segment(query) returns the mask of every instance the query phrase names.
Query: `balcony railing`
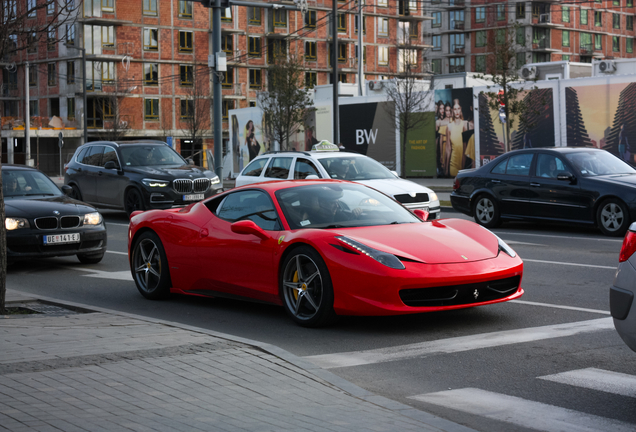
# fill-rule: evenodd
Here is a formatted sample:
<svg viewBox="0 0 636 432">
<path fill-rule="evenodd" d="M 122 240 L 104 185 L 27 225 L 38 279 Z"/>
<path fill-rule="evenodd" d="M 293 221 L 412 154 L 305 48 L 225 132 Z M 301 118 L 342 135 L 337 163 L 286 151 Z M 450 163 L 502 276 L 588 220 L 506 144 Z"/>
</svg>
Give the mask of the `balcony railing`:
<svg viewBox="0 0 636 432">
<path fill-rule="evenodd" d="M 456 30 L 464 30 L 464 21 L 454 21 L 454 23 L 453 28 Z"/>
<path fill-rule="evenodd" d="M 593 48 L 592 44 L 582 44 L 580 47 L 580 53 L 583 54 L 588 54 L 592 53 Z"/>
<path fill-rule="evenodd" d="M 538 40 L 534 40 L 532 45 L 533 49 L 545 49 L 550 47 L 550 44 L 548 39 L 542 39 Z"/>
<path fill-rule="evenodd" d="M 454 45 L 453 48 L 452 52 L 456 54 L 464 54 L 465 50 L 465 46 L 463 45 Z"/>
<path fill-rule="evenodd" d="M 542 14 L 540 15 L 539 16 L 539 23 L 546 24 L 551 22 L 550 19 L 550 14 Z"/>
</svg>

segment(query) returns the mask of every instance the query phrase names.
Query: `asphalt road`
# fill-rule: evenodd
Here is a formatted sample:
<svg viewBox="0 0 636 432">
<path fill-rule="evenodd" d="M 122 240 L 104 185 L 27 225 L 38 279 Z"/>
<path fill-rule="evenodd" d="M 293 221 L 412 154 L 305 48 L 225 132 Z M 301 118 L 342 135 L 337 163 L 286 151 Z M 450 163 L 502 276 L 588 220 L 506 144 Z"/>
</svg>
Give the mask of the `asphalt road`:
<svg viewBox="0 0 636 432">
<path fill-rule="evenodd" d="M 138 293 L 130 276 L 127 261 L 127 220 L 123 214 L 105 212 L 109 234 L 109 251 L 100 265 L 83 266 L 73 257 L 18 263 L 8 269 L 7 287 L 31 293 L 174 321 L 270 343 L 313 361 L 360 386 L 387 397 L 482 431 L 541 430 L 615 431 L 636 430 L 636 354 L 626 347 L 615 332 L 609 313 L 609 287 L 612 283 L 622 239 L 606 238 L 595 230 L 565 226 L 544 226 L 520 223 L 504 225 L 494 231 L 514 248 L 524 261 L 525 270 L 522 284 L 527 293 L 518 301 L 451 312 L 380 318 L 344 317 L 333 327 L 322 329 L 304 329 L 293 324 L 280 307 L 229 300 L 175 296 L 166 301 L 147 301 Z M 448 217 L 465 217 L 454 213 L 444 213 Z"/>
</svg>

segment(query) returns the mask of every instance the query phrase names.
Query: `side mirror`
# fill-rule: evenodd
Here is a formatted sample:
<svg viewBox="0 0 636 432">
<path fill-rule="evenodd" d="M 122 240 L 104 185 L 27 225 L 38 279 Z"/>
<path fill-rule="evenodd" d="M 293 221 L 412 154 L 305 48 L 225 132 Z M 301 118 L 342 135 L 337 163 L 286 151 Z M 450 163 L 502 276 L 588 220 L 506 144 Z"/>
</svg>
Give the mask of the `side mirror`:
<svg viewBox="0 0 636 432">
<path fill-rule="evenodd" d="M 558 172 L 557 175 L 557 180 L 564 181 L 574 182 L 577 179 L 569 172 L 564 171 L 562 172 Z"/>
<path fill-rule="evenodd" d="M 239 234 L 249 234 L 254 235 L 264 240 L 270 237 L 266 232 L 252 221 L 250 220 L 241 220 L 231 224 L 231 228 L 232 232 Z"/>
<path fill-rule="evenodd" d="M 70 196 L 73 190 L 71 186 L 67 185 L 63 185 L 61 188 L 62 192 L 67 196 Z"/>
<path fill-rule="evenodd" d="M 194 165 L 194 160 L 191 158 L 187 158 L 186 160 L 189 166 L 190 165 Z"/>
<path fill-rule="evenodd" d="M 415 215 L 423 221 L 427 222 L 429 215 L 429 213 L 430 212 L 419 209 L 417 209 L 413 211 Z"/>
<path fill-rule="evenodd" d="M 105 163 L 104 168 L 107 169 L 113 169 L 117 170 L 119 168 L 117 163 L 113 161 L 109 161 Z"/>
</svg>

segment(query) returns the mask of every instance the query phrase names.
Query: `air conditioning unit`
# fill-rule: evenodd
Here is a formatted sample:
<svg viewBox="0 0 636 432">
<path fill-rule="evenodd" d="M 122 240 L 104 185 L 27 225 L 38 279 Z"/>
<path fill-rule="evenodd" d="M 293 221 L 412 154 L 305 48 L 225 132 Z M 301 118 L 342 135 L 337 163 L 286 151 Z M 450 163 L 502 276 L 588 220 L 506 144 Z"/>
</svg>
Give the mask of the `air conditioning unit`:
<svg viewBox="0 0 636 432">
<path fill-rule="evenodd" d="M 370 81 L 369 84 L 369 89 L 372 90 L 379 90 L 383 87 L 383 83 L 380 81 Z"/>
<path fill-rule="evenodd" d="M 521 74 L 524 79 L 535 79 L 537 75 L 537 71 L 536 67 L 532 66 L 527 66 L 529 67 L 523 67 L 521 71 Z"/>
<path fill-rule="evenodd" d="M 598 66 L 601 73 L 614 73 L 616 70 L 616 65 L 614 61 L 611 61 L 605 60 L 600 62 Z"/>
</svg>

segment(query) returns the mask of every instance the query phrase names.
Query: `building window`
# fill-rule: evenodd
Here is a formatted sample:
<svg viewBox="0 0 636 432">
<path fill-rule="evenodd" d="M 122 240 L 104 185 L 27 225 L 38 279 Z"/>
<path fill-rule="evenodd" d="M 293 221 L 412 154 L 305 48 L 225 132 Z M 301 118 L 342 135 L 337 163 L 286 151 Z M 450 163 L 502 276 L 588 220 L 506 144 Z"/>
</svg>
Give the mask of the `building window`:
<svg viewBox="0 0 636 432">
<path fill-rule="evenodd" d="M 620 0 L 613 0 L 613 6 L 620 6 Z"/>
<path fill-rule="evenodd" d="M 34 117 L 39 115 L 39 112 L 38 101 L 29 101 L 29 113 L 30 117 Z"/>
<path fill-rule="evenodd" d="M 278 39 L 267 39 L 267 56 L 268 64 L 275 64 L 277 59 L 286 57 L 287 49 L 286 40 Z"/>
<path fill-rule="evenodd" d="M 458 34 L 452 34 L 449 36 L 450 48 L 450 53 L 463 54 L 465 47 L 464 43 L 465 43 L 465 33 L 460 33 Z"/>
<path fill-rule="evenodd" d="M 189 120 L 193 119 L 194 115 L 194 100 L 188 99 L 181 99 L 180 102 L 180 118 L 184 120 Z"/>
<path fill-rule="evenodd" d="M 595 45 L 594 49 L 600 51 L 602 51 L 602 35 L 598 35 L 597 33 L 594 38 L 594 45 Z"/>
<path fill-rule="evenodd" d="M 591 54 L 592 48 L 592 35 L 589 33 L 581 33 L 580 36 L 580 44 L 581 54 Z"/>
<path fill-rule="evenodd" d="M 57 30 L 55 29 L 51 29 L 53 30 L 49 30 L 47 37 L 47 50 L 50 51 L 54 51 L 56 46 L 57 38 Z"/>
<path fill-rule="evenodd" d="M 312 61 L 316 60 L 316 42 L 314 41 L 306 41 L 305 44 L 305 60 L 309 60 Z"/>
<path fill-rule="evenodd" d="M 562 55 L 562 61 L 570 61 L 570 55 Z"/>
<path fill-rule="evenodd" d="M 565 23 L 569 23 L 570 21 L 570 10 L 568 6 L 563 6 L 562 9 L 562 21 Z"/>
<path fill-rule="evenodd" d="M 633 53 L 633 45 L 634 39 L 632 38 L 627 38 L 626 41 L 626 52 L 629 53 Z"/>
<path fill-rule="evenodd" d="M 54 63 L 48 63 L 47 65 L 48 79 L 47 84 L 48 82 L 48 86 L 55 86 L 56 84 L 56 64 Z"/>
<path fill-rule="evenodd" d="M 115 78 L 114 76 L 115 70 L 114 65 L 115 67 L 115 62 L 103 62 L 101 65 L 101 79 L 103 83 L 110 83 L 114 82 Z"/>
<path fill-rule="evenodd" d="M 449 14 L 449 27 L 452 31 L 452 29 L 459 30 L 463 30 L 464 28 L 464 11 L 462 10 L 456 10 L 454 11 L 450 11 Z"/>
<path fill-rule="evenodd" d="M 589 24 L 588 23 L 588 10 L 586 9 L 580 9 L 580 24 L 585 25 Z"/>
<path fill-rule="evenodd" d="M 435 28 L 436 27 L 441 27 L 441 12 L 434 12 L 430 15 L 433 19 L 431 25 L 431 27 Z"/>
<path fill-rule="evenodd" d="M 388 37 L 389 33 L 389 19 L 387 18 L 382 17 L 378 17 L 378 36 L 384 37 Z"/>
<path fill-rule="evenodd" d="M 516 19 L 525 19 L 526 17 L 526 13 L 525 2 L 520 2 L 516 4 Z"/>
<path fill-rule="evenodd" d="M 234 68 L 228 67 L 226 71 L 224 72 L 223 73 L 222 84 L 222 88 L 226 89 L 230 89 L 233 88 L 234 80 Z"/>
<path fill-rule="evenodd" d="M 29 86 L 31 86 L 32 87 L 37 86 L 37 68 L 35 67 L 30 67 L 29 70 Z"/>
<path fill-rule="evenodd" d="M 179 31 L 179 52 L 185 53 L 189 53 L 193 52 L 193 33 L 189 31 Z"/>
<path fill-rule="evenodd" d="M 75 119 L 75 98 L 67 98 L 67 120 L 71 120 Z"/>
<path fill-rule="evenodd" d="M 143 30 L 144 38 L 143 36 L 144 44 L 144 51 L 158 51 L 158 29 L 154 28 L 144 28 Z"/>
<path fill-rule="evenodd" d="M 221 21 L 224 22 L 232 22 L 232 12 L 233 12 L 231 7 L 221 8 Z"/>
<path fill-rule="evenodd" d="M 595 25 L 595 26 L 599 27 L 602 26 L 602 12 L 600 11 L 594 11 Z"/>
<path fill-rule="evenodd" d="M 486 56 L 484 55 L 479 55 L 475 57 L 475 72 L 482 72 L 482 73 L 486 72 Z"/>
<path fill-rule="evenodd" d="M 442 72 L 442 66 L 441 59 L 433 59 L 431 62 L 431 69 L 432 73 L 437 74 L 441 74 Z"/>
<path fill-rule="evenodd" d="M 144 66 L 144 85 L 149 86 L 158 86 L 158 63 L 144 63 L 143 68 Z"/>
<path fill-rule="evenodd" d="M 339 73 L 338 76 L 338 82 L 343 83 L 347 83 L 347 74 L 345 73 Z"/>
<path fill-rule="evenodd" d="M 51 15 L 55 13 L 55 2 L 51 2 L 47 4 L 47 15 Z"/>
<path fill-rule="evenodd" d="M 627 0 L 626 5 L 628 7 L 633 7 L 633 0 Z"/>
<path fill-rule="evenodd" d="M 386 46 L 382 46 L 378 47 L 378 65 L 381 66 L 388 66 L 389 62 L 389 48 Z"/>
<path fill-rule="evenodd" d="M 305 14 L 304 23 L 306 28 L 312 28 L 312 29 L 316 28 L 316 11 L 309 11 Z"/>
<path fill-rule="evenodd" d="M 316 72 L 306 72 L 305 75 L 305 87 L 309 89 L 314 88 L 317 84 L 317 76 Z"/>
<path fill-rule="evenodd" d="M 228 119 L 229 111 L 230 110 L 234 109 L 234 100 L 223 100 L 222 103 L 222 117 L 225 121 L 226 120 Z"/>
<path fill-rule="evenodd" d="M 186 87 L 191 87 L 193 84 L 193 66 L 191 65 L 180 65 L 179 70 L 180 68 L 180 85 Z"/>
<path fill-rule="evenodd" d="M 526 35 L 525 28 L 519 26 L 516 30 L 516 43 L 521 46 L 525 46 L 526 44 Z"/>
<path fill-rule="evenodd" d="M 74 84 L 75 82 L 75 62 L 73 61 L 67 61 L 67 67 L 66 80 L 67 84 Z"/>
<path fill-rule="evenodd" d="M 107 48 L 114 48 L 115 45 L 114 40 L 114 26 L 103 26 L 101 30 L 102 30 L 102 47 Z"/>
<path fill-rule="evenodd" d="M 507 29 L 497 29 L 495 35 L 495 41 L 497 45 L 501 45 L 505 43 L 506 41 L 506 37 Z"/>
<path fill-rule="evenodd" d="M 562 46 L 565 47 L 569 47 L 570 45 L 570 32 L 566 30 L 563 30 L 562 33 Z"/>
<path fill-rule="evenodd" d="M 507 20 L 506 19 L 506 5 L 497 5 L 496 7 L 496 11 L 497 21 Z"/>
<path fill-rule="evenodd" d="M 620 52 L 620 40 L 618 36 L 613 36 L 612 39 L 612 48 L 613 52 Z"/>
<path fill-rule="evenodd" d="M 221 50 L 228 54 L 232 55 L 233 53 L 233 35 L 229 34 L 223 34 L 221 38 Z"/>
<path fill-rule="evenodd" d="M 436 51 L 442 50 L 441 49 L 441 35 L 435 35 L 437 36 L 432 36 L 432 42 L 433 50 Z"/>
<path fill-rule="evenodd" d="M 256 58 L 260 58 L 262 54 L 261 53 L 261 38 L 259 37 L 249 37 L 248 40 L 248 55 L 251 57 Z"/>
<path fill-rule="evenodd" d="M 355 15 L 354 18 L 355 35 L 356 34 L 358 34 L 359 28 L 359 15 Z M 366 34 L 366 17 L 363 17 L 363 34 Z"/>
<path fill-rule="evenodd" d="M 618 14 L 612 14 L 613 28 L 616 29 L 620 29 L 620 15 Z"/>
<path fill-rule="evenodd" d="M 191 1 L 183 0 L 179 0 L 178 10 L 178 14 L 179 18 L 191 19 L 192 17 L 192 3 Z"/>
<path fill-rule="evenodd" d="M 75 46 L 76 34 L 76 30 L 75 25 L 70 24 L 66 24 L 66 38 L 65 40 L 67 45 Z"/>
<path fill-rule="evenodd" d="M 260 69 L 249 69 L 249 84 L 250 88 L 255 89 L 260 89 L 262 86 L 262 70 Z"/>
<path fill-rule="evenodd" d="M 157 0 L 143 0 L 143 15 L 156 16 L 157 16 Z"/>
<path fill-rule="evenodd" d="M 109 12 L 114 12 L 114 0 L 101 0 L 101 7 L 102 11 Z"/>
<path fill-rule="evenodd" d="M 477 7 L 475 10 L 475 22 L 479 23 L 484 22 L 485 22 L 486 8 L 484 7 Z"/>
<path fill-rule="evenodd" d="M 159 119 L 159 99 L 146 98 L 144 101 L 144 119 L 150 121 Z"/>
<path fill-rule="evenodd" d="M 248 23 L 251 25 L 260 25 L 261 23 L 261 8 L 255 7 L 248 7 Z"/>
<path fill-rule="evenodd" d="M 363 46 L 363 64 L 366 64 L 366 46 Z M 356 44 L 355 49 L 355 57 L 357 63 L 359 60 L 358 46 Z"/>
<path fill-rule="evenodd" d="M 32 18 L 36 16 L 37 11 L 36 6 L 37 0 L 27 0 L 27 12 L 28 10 L 27 16 L 28 18 Z"/>
<path fill-rule="evenodd" d="M 454 73 L 465 72 L 465 61 L 464 57 L 453 57 L 449 59 L 449 71 L 450 73 Z"/>
<path fill-rule="evenodd" d="M 486 46 L 487 36 L 487 32 L 485 31 L 477 31 L 475 34 L 475 46 L 478 47 L 482 47 Z"/>
<path fill-rule="evenodd" d="M 626 15 L 626 29 L 628 30 L 632 30 L 634 29 L 633 24 L 634 15 Z"/>
<path fill-rule="evenodd" d="M 382 7 L 388 7 L 388 0 L 377 0 L 377 6 Z"/>
<path fill-rule="evenodd" d="M 286 9 L 274 9 L 273 12 L 273 23 L 274 27 L 281 27 L 286 28 L 287 26 L 287 13 Z"/>
<path fill-rule="evenodd" d="M 27 35 L 27 53 L 33 53 L 37 52 L 37 38 L 35 33 L 33 32 L 32 32 Z"/>
<path fill-rule="evenodd" d="M 516 54 L 516 66 L 517 68 L 521 68 L 526 62 L 526 57 L 525 53 L 521 52 Z"/>
<path fill-rule="evenodd" d="M 340 32 L 346 32 L 347 30 L 347 15 L 343 13 L 339 13 L 338 15 L 337 13 L 337 31 Z"/>
</svg>

